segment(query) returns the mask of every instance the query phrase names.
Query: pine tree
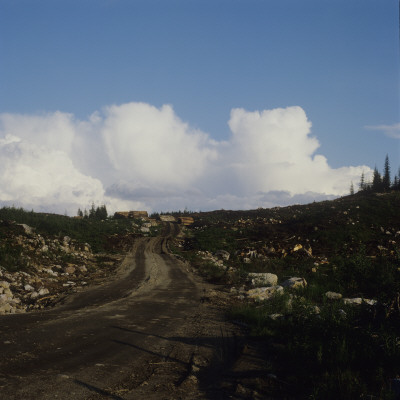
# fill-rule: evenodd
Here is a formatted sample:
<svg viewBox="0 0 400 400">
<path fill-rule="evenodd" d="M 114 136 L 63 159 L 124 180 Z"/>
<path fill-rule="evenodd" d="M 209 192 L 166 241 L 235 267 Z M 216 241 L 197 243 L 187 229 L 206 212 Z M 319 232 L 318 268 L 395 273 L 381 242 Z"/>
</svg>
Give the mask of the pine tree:
<svg viewBox="0 0 400 400">
<path fill-rule="evenodd" d="M 360 190 L 365 190 L 366 188 L 365 182 L 365 178 L 364 171 L 362 171 L 362 173 L 359 185 Z"/>
<path fill-rule="evenodd" d="M 375 166 L 373 174 L 372 187 L 372 191 L 375 192 L 381 192 L 382 188 L 382 178 L 379 172 Z"/>
<path fill-rule="evenodd" d="M 390 189 L 390 167 L 388 155 L 386 155 L 384 167 L 384 174 L 382 180 L 382 189 L 385 191 L 389 191 Z"/>
<path fill-rule="evenodd" d="M 398 190 L 399 182 L 397 175 L 395 175 L 392 187 L 393 190 Z"/>
<path fill-rule="evenodd" d="M 350 195 L 354 195 L 354 187 L 353 182 L 351 182 L 350 189 Z"/>
<path fill-rule="evenodd" d="M 93 202 L 89 211 L 89 218 L 95 218 L 96 216 L 96 210 L 95 205 Z"/>
</svg>

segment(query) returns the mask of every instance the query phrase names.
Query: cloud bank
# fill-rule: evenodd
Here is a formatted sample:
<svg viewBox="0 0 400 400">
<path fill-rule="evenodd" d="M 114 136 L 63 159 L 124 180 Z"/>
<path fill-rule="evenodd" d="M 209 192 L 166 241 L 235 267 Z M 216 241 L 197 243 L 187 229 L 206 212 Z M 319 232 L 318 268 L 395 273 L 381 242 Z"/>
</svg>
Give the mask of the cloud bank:
<svg viewBox="0 0 400 400">
<path fill-rule="evenodd" d="M 2 163 L 0 174 L 0 205 L 15 205 L 42 211 L 76 214 L 78 208 L 88 208 L 91 203 L 107 205 L 109 211 L 140 208 L 155 211 L 177 210 L 187 208 L 192 210 L 231 209 L 243 209 L 300 203 L 337 197 L 348 193 L 351 181 L 358 182 L 363 171 L 367 178 L 372 172 L 368 166 L 346 166 L 334 169 L 330 167 L 326 158 L 317 152 L 319 145 L 317 138 L 311 135 L 311 124 L 301 106 L 250 112 L 240 108 L 232 109 L 228 123 L 232 136 L 226 141 L 215 141 L 208 134 L 192 128 L 178 117 L 170 105 L 164 105 L 160 109 L 143 102 L 109 106 L 92 114 L 87 120 L 81 121 L 70 114 L 59 112 L 37 115 L 0 114 L 0 152 Z"/>
</svg>

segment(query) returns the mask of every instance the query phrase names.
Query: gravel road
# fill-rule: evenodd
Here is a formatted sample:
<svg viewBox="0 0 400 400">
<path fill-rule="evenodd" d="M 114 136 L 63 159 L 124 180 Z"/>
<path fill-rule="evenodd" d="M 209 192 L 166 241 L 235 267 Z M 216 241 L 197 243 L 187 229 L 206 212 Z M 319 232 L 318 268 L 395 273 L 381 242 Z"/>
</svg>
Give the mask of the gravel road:
<svg viewBox="0 0 400 400">
<path fill-rule="evenodd" d="M 167 247 L 168 235 L 174 233 L 175 227 L 171 223 L 164 237 L 138 239 L 133 248 L 121 264 L 115 276 L 108 282 L 73 295 L 63 304 L 49 310 L 24 314 L 0 316 L 0 399 L 69 399 L 165 399 L 214 398 L 208 386 L 208 378 L 202 380 L 198 371 L 209 365 L 217 350 L 223 348 L 221 340 L 221 320 L 219 310 L 204 307 L 204 295 L 209 289 L 200 279 L 192 276 L 187 266 L 168 253 Z"/>
</svg>

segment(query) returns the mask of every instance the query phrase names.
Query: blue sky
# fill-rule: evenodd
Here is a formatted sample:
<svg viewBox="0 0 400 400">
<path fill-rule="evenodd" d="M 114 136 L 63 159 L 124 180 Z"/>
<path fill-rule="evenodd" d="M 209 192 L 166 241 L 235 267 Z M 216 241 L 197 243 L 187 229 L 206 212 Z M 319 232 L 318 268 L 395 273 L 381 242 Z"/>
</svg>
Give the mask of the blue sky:
<svg viewBox="0 0 400 400">
<path fill-rule="evenodd" d="M 52 0 L 44 1 L 0 0 L 0 114 L 42 116 L 57 112 L 72 114 L 74 121 L 85 121 L 95 112 L 114 105 L 142 102 L 160 109 L 165 104 L 172 105 L 174 116 L 218 142 L 231 140 L 232 131 L 228 124 L 232 109 L 243 109 L 249 112 L 300 106 L 313 126 L 308 137 L 316 137 L 320 145 L 314 154 L 322 154 L 331 168 L 365 165 L 382 169 L 385 155 L 389 154 L 393 171 L 400 165 L 399 129 L 390 137 L 384 129 L 399 123 L 399 3 L 394 0 L 150 0 L 143 1 L 127 0 Z M 91 173 L 106 187 L 121 183 L 118 176 L 108 181 Z M 82 167 L 79 172 L 90 174 Z M 3 123 L 3 135 L 8 134 Z M 71 158 L 75 166 L 80 162 Z M 268 191 L 264 186 L 259 191 Z"/>
</svg>

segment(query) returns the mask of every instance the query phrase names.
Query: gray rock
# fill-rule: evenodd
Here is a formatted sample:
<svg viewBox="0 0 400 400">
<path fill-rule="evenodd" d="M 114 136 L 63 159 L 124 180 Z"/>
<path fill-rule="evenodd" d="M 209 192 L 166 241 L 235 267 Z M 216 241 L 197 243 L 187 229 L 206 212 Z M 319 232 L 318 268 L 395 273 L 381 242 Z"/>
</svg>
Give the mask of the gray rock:
<svg viewBox="0 0 400 400">
<path fill-rule="evenodd" d="M 64 272 L 70 274 L 74 274 L 76 269 L 75 268 L 74 266 L 70 265 L 64 268 Z"/>
<path fill-rule="evenodd" d="M 278 285 L 276 286 L 263 287 L 251 289 L 246 292 L 248 298 L 256 301 L 260 301 L 267 300 L 274 296 L 275 294 L 282 293 L 283 291 L 283 287 Z"/>
<path fill-rule="evenodd" d="M 293 289 L 303 288 L 307 286 L 307 283 L 305 279 L 304 278 L 294 277 L 289 278 L 289 279 L 282 283 L 282 286 L 285 287 Z"/>
<path fill-rule="evenodd" d="M 325 295 L 328 299 L 333 300 L 338 300 L 342 298 L 342 294 L 330 291 L 329 291 L 325 293 Z"/>
<path fill-rule="evenodd" d="M 278 276 L 274 274 L 270 273 L 249 273 L 248 276 L 250 278 L 253 285 L 268 285 L 273 286 L 277 285 L 278 281 Z"/>
<path fill-rule="evenodd" d="M 40 297 L 41 296 L 44 296 L 48 294 L 49 294 L 49 290 L 46 288 L 41 288 L 38 293 Z"/>
<path fill-rule="evenodd" d="M 349 305 L 361 305 L 363 301 L 362 298 L 358 297 L 360 298 L 344 298 L 343 300 L 344 304 Z"/>
<path fill-rule="evenodd" d="M 3 289 L 8 289 L 10 287 L 10 283 L 6 281 L 0 281 L 0 287 L 5 288 Z"/>
</svg>

